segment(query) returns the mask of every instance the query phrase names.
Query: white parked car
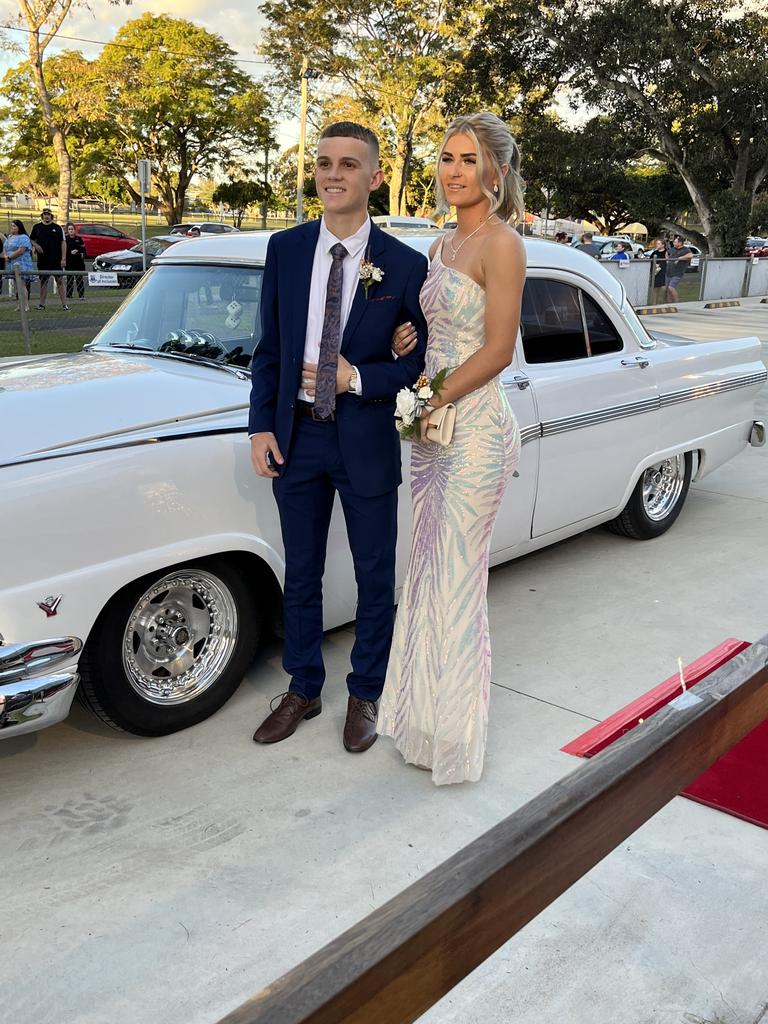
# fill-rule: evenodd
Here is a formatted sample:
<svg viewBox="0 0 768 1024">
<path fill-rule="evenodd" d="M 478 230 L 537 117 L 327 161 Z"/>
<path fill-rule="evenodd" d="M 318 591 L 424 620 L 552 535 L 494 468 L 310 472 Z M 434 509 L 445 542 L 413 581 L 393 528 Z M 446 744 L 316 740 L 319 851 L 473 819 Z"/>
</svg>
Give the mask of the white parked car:
<svg viewBox="0 0 768 1024">
<path fill-rule="evenodd" d="M 141 735 L 162 735 L 201 721 L 220 707 L 239 685 L 264 627 L 279 628 L 283 553 L 270 482 L 253 474 L 246 432 L 250 354 L 259 333 L 259 302 L 267 233 L 182 241 L 165 250 L 91 345 L 79 353 L 15 361 L 0 368 L 0 534 L 4 539 L 0 591 L 0 737 L 19 735 L 64 719 L 76 692 L 105 722 Z M 598 262 L 567 247 L 527 239 L 528 269 L 520 342 L 502 381 L 521 427 L 523 446 L 518 478 L 510 483 L 494 534 L 492 562 L 508 560 L 603 523 L 632 538 L 651 538 L 667 530 L 680 513 L 692 476 L 699 480 L 750 444 L 763 444 L 765 428 L 754 420 L 755 397 L 767 376 L 756 337 L 719 342 L 658 341 L 648 334 L 626 301 L 623 285 Z M 355 587 L 342 518 L 332 523 L 324 593 L 327 628 L 354 619 Z M 400 505 L 399 579 L 404 572 L 409 540 L 410 500 L 406 484 Z M 434 238 L 419 230 L 401 237 L 424 252 Z"/>
<path fill-rule="evenodd" d="M 416 216 L 406 216 L 378 215 L 371 217 L 372 221 L 380 227 L 384 229 L 396 228 L 401 229 L 424 229 L 432 231 L 438 230 L 435 222 L 428 218 Z"/>
</svg>

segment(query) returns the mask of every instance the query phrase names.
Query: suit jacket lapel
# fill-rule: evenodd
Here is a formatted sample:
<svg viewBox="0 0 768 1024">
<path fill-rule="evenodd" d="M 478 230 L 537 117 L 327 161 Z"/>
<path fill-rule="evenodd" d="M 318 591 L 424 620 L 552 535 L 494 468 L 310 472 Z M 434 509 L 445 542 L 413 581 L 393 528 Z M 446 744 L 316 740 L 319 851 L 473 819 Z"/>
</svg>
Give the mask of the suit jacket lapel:
<svg viewBox="0 0 768 1024">
<path fill-rule="evenodd" d="M 291 291 L 295 297 L 291 307 L 291 343 L 301 360 L 303 356 L 306 336 L 310 290 L 314 257 L 320 230 L 320 220 L 307 223 L 301 231 L 301 237 L 297 237 L 297 242 L 291 287 Z"/>
<path fill-rule="evenodd" d="M 366 309 L 367 299 L 366 293 L 361 283 L 358 282 L 349 316 L 342 336 L 341 351 L 343 352 Z M 373 263 L 383 269 L 381 258 L 386 249 L 386 234 L 371 221 L 369 241 L 364 258 L 368 259 Z M 375 283 L 372 287 L 376 287 Z"/>
</svg>

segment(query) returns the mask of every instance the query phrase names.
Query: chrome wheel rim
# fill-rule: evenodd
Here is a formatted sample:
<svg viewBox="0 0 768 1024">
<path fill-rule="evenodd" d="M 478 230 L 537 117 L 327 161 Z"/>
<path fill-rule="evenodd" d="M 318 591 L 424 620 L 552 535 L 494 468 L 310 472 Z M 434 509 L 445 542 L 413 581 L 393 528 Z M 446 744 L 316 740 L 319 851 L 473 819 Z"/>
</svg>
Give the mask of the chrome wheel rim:
<svg viewBox="0 0 768 1024">
<path fill-rule="evenodd" d="M 141 698 L 155 705 L 170 706 L 186 703 L 198 697 L 215 683 L 230 660 L 237 639 L 239 622 L 237 607 L 232 593 L 220 579 L 202 570 L 183 570 L 168 575 L 154 583 L 139 599 L 130 616 L 123 636 L 122 661 L 130 685 Z"/>
<path fill-rule="evenodd" d="M 643 475 L 642 489 L 644 510 L 649 519 L 655 522 L 665 519 L 675 506 L 682 492 L 685 478 L 685 454 L 679 454 L 648 468 Z"/>
</svg>

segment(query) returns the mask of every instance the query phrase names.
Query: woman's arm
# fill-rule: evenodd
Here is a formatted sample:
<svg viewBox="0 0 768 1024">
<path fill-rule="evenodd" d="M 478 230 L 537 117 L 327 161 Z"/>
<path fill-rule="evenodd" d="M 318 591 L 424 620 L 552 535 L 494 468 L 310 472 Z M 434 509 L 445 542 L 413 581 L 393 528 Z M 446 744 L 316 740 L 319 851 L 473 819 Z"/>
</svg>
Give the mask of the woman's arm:
<svg viewBox="0 0 768 1024">
<path fill-rule="evenodd" d="M 525 278 L 526 259 L 524 245 L 517 231 L 511 230 L 496 231 L 489 235 L 479 257 L 485 283 L 485 344 L 450 374 L 440 390 L 429 403 L 434 408 L 451 403 L 489 382 L 508 366 L 514 353 L 519 327 L 522 295 Z"/>
<path fill-rule="evenodd" d="M 25 246 L 19 246 L 18 248 L 5 254 L 7 259 L 12 260 L 17 258 L 23 254 L 25 250 Z"/>
</svg>

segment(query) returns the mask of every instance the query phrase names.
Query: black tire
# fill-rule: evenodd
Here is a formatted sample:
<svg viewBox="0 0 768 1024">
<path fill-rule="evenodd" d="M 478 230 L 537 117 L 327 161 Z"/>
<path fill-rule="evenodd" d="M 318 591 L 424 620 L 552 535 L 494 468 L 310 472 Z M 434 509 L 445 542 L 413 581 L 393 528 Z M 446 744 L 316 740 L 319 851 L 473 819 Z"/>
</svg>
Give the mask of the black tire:
<svg viewBox="0 0 768 1024">
<path fill-rule="evenodd" d="M 652 539 L 659 536 L 668 530 L 679 516 L 688 492 L 692 475 L 693 457 L 691 451 L 648 468 L 640 477 L 627 504 L 619 516 L 605 524 L 608 530 L 617 534 L 640 540 Z M 655 473 L 660 474 L 668 473 L 667 486 L 673 486 L 673 492 L 658 514 L 649 514 L 650 503 L 648 494 L 649 475 Z M 670 464 L 674 465 L 671 471 L 667 468 Z"/>
<path fill-rule="evenodd" d="M 149 575 L 123 588 L 104 608 L 92 631 L 80 660 L 81 682 L 77 692 L 81 702 L 109 726 L 141 736 L 165 736 L 203 721 L 217 711 L 233 695 L 255 655 L 261 630 L 262 609 L 250 587 L 225 559 L 211 558 Z M 168 623 L 161 617 L 170 612 Z M 193 688 L 198 677 L 199 692 Z M 192 667 L 182 672 L 185 663 Z"/>
</svg>

